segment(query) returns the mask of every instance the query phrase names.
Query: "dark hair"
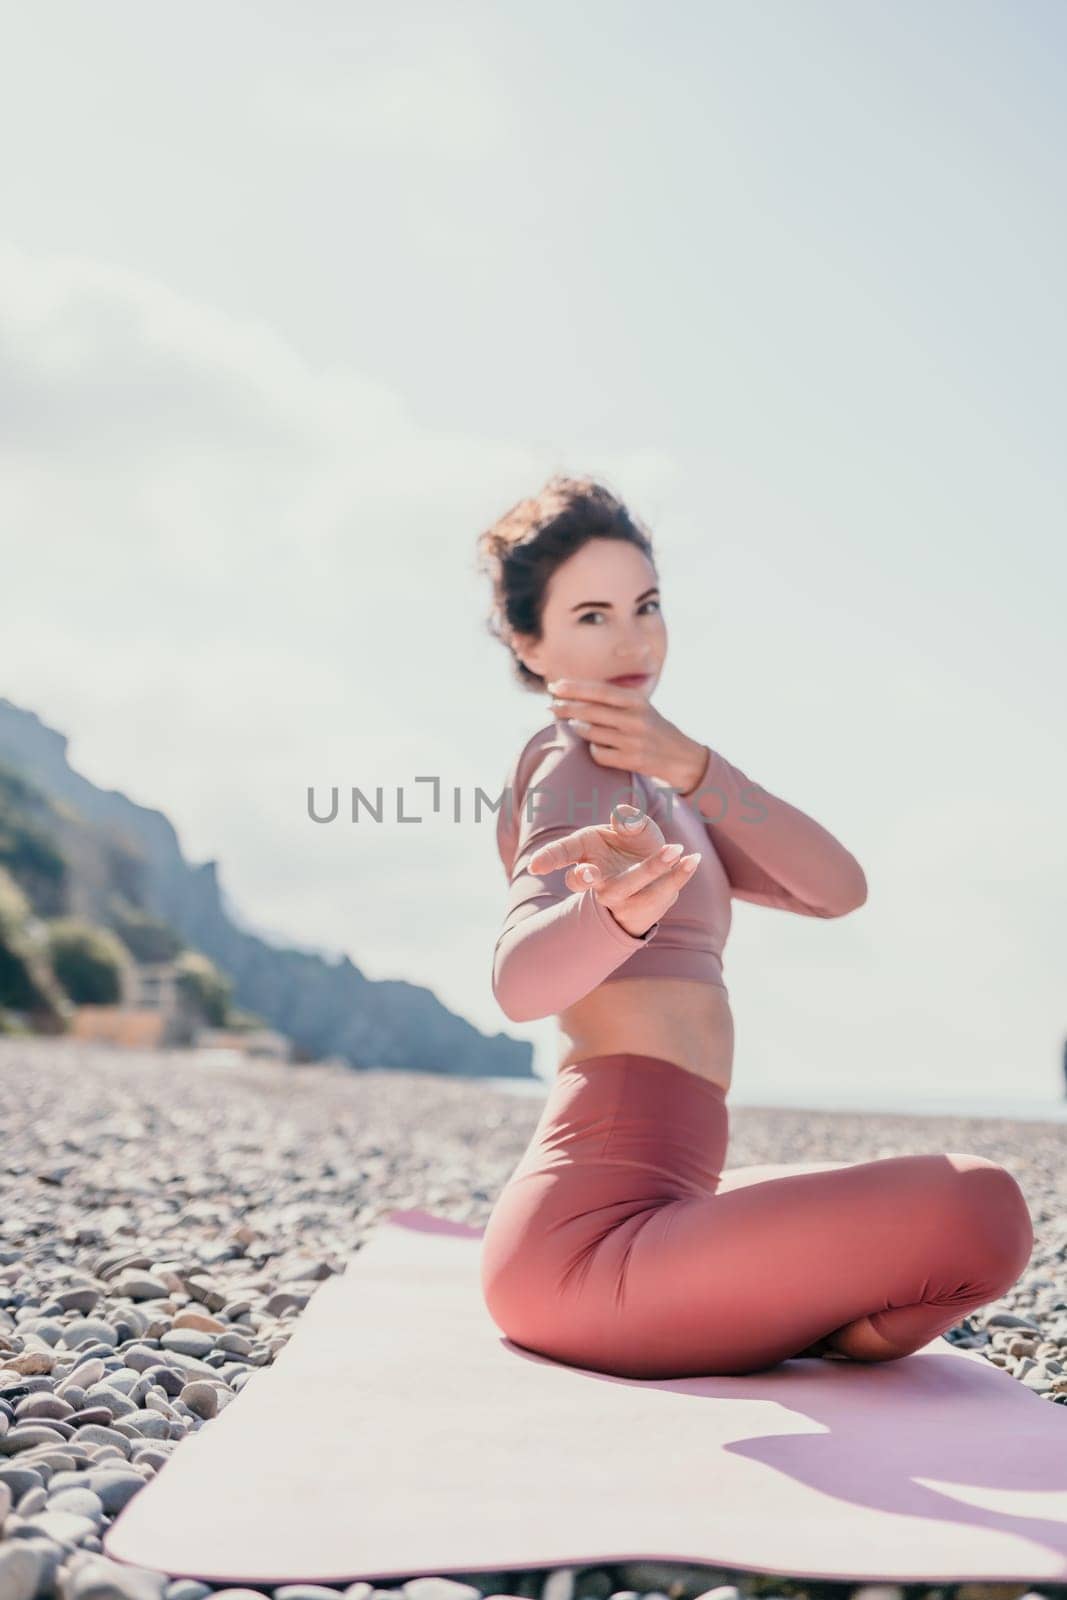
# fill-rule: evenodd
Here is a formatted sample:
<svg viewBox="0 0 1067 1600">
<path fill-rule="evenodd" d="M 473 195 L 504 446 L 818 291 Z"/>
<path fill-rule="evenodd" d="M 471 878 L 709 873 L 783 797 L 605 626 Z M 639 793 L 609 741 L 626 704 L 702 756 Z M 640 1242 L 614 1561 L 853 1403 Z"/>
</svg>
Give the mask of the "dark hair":
<svg viewBox="0 0 1067 1600">
<path fill-rule="evenodd" d="M 515 632 L 539 638 L 547 583 L 557 568 L 592 538 L 608 538 L 633 543 L 654 561 L 651 534 L 614 494 L 592 479 L 555 474 L 537 495 L 521 500 L 477 538 L 478 568 L 489 575 L 492 587 L 492 606 L 487 625 L 489 633 L 508 647 L 520 686 L 533 690 L 543 690 L 546 681 L 520 661 L 511 641 Z"/>
</svg>

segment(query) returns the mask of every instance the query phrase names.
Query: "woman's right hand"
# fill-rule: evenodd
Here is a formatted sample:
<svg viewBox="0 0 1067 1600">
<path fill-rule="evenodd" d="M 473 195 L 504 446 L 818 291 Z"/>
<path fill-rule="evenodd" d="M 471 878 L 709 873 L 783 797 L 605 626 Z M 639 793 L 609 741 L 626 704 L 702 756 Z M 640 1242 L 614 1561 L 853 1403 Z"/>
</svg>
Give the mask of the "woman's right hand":
<svg viewBox="0 0 1067 1600">
<path fill-rule="evenodd" d="M 538 877 L 569 866 L 564 882 L 575 893 L 590 887 L 625 931 L 639 938 L 669 909 L 701 860 L 701 851 L 682 856 L 682 844 L 666 845 L 662 832 L 651 816 L 634 806 L 619 803 L 607 823 L 585 826 L 538 849 L 527 864 L 529 871 Z M 624 824 L 624 816 L 638 821 L 632 829 Z"/>
</svg>

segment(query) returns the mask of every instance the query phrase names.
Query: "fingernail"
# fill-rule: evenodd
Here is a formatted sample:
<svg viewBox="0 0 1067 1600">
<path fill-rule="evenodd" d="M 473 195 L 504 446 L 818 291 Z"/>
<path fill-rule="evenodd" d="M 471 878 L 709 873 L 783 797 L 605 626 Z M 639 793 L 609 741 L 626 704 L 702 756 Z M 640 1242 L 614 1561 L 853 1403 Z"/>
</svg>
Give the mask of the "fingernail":
<svg viewBox="0 0 1067 1600">
<path fill-rule="evenodd" d="M 594 872 L 589 866 L 583 866 L 578 869 L 578 875 L 581 880 L 585 882 L 592 882 L 594 878 Z"/>
<path fill-rule="evenodd" d="M 686 871 L 693 871 L 699 863 L 702 853 L 698 852 L 690 856 L 686 857 L 682 864 Z"/>
<path fill-rule="evenodd" d="M 674 861 L 681 855 L 683 848 L 683 844 L 675 842 L 667 845 L 660 851 L 661 859 L 665 861 Z"/>
</svg>

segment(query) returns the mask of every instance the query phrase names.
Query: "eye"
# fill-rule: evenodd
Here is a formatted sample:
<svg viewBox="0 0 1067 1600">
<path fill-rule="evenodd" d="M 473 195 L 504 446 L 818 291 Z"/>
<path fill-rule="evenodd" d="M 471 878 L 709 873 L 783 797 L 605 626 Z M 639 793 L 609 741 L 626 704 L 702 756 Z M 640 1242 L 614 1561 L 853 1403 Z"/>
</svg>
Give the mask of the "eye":
<svg viewBox="0 0 1067 1600">
<path fill-rule="evenodd" d="M 605 612 L 598 610 L 592 610 L 581 615 L 578 619 L 580 623 L 585 623 L 596 617 L 601 618 L 605 616 Z M 644 612 L 647 606 L 652 606 L 658 609 L 660 608 L 660 601 L 654 597 L 645 602 L 638 608 L 639 614 Z"/>
</svg>

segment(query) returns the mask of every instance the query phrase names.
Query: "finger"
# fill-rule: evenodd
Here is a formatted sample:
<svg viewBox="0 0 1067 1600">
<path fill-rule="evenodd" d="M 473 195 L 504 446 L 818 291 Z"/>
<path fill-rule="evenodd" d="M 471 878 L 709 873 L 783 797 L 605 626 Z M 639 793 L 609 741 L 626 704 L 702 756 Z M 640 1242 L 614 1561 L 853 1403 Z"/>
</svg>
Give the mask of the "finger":
<svg viewBox="0 0 1067 1600">
<path fill-rule="evenodd" d="M 650 860 L 640 860 L 631 867 L 606 876 L 602 868 L 595 862 L 583 860 L 568 868 L 564 881 L 571 888 L 580 888 L 592 885 L 611 885 L 624 880 L 628 883 L 632 881 L 632 874 L 639 868 L 647 868 L 656 863 L 658 856 L 654 853 Z M 663 863 L 659 863 L 658 871 L 665 870 Z"/>
<path fill-rule="evenodd" d="M 627 760 L 624 745 L 600 742 L 593 742 L 591 736 L 576 730 L 581 737 L 586 739 L 590 753 L 599 765 L 624 771 L 631 770 L 631 763 Z M 608 735 L 609 739 L 619 737 L 613 733 Z"/>
<path fill-rule="evenodd" d="M 631 866 L 605 878 L 601 868 L 593 861 L 580 861 L 569 869 L 564 880 L 567 887 L 576 890 L 593 885 L 612 886 L 612 896 L 616 885 L 625 890 L 623 898 L 628 898 L 634 891 L 635 886 L 663 875 L 679 858 L 684 847 L 679 843 L 672 843 L 652 852 Z"/>
<path fill-rule="evenodd" d="M 600 885 L 604 880 L 602 872 L 594 863 L 582 862 L 569 868 L 564 879 L 565 886 L 571 891 L 578 892 L 586 888 Z"/>
<path fill-rule="evenodd" d="M 632 723 L 634 708 L 617 706 L 590 698 L 577 696 L 553 701 L 550 708 L 559 720 L 581 719 L 601 723 L 606 726 L 624 728 Z"/>
<path fill-rule="evenodd" d="M 631 866 L 605 880 L 605 895 L 610 896 L 611 902 L 627 900 L 644 887 L 668 875 L 681 862 L 684 845 L 674 842 L 654 851 L 650 855 Z"/>
<path fill-rule="evenodd" d="M 612 811 L 611 820 L 614 832 L 624 841 L 629 849 L 635 849 L 644 855 L 660 847 L 665 843 L 662 833 L 647 811 L 630 803 L 618 802 Z"/>
<path fill-rule="evenodd" d="M 593 739 L 603 745 L 618 747 L 626 739 L 626 730 L 620 726 L 602 718 L 587 710 L 585 717 L 579 714 L 563 719 L 578 733 L 584 738 Z"/>
<path fill-rule="evenodd" d="M 613 908 L 618 919 L 632 920 L 646 927 L 664 916 L 677 899 L 682 890 L 692 877 L 695 866 L 687 869 L 680 861 L 665 875 Z"/>
<path fill-rule="evenodd" d="M 597 896 L 611 909 L 617 910 L 625 906 L 627 911 L 634 914 L 648 912 L 654 920 L 673 903 L 680 891 L 691 878 L 701 858 L 701 852 L 694 852 L 668 865 L 656 857 L 607 881 Z M 641 869 L 651 869 L 651 879 L 647 873 Z"/>
<path fill-rule="evenodd" d="M 594 824 L 576 830 L 569 834 L 540 846 L 529 859 L 528 870 L 535 875 L 546 875 L 590 855 L 599 841 L 599 826 Z"/>
<path fill-rule="evenodd" d="M 634 723 L 630 717 L 624 717 L 605 708 L 586 703 L 574 705 L 568 713 L 557 716 L 557 721 L 565 722 L 584 738 L 593 739 L 604 745 L 618 747 L 626 745 L 634 736 Z"/>
<path fill-rule="evenodd" d="M 568 700 L 588 700 L 607 706 L 625 708 L 644 704 L 640 691 L 620 685 L 615 685 L 606 680 L 581 680 L 568 678 L 555 680 L 547 684 L 548 691 L 558 698 Z"/>
<path fill-rule="evenodd" d="M 589 702 L 569 702 L 565 709 L 552 708 L 558 723 L 565 723 L 583 738 L 597 740 L 600 744 L 617 748 L 624 744 L 632 733 L 632 722 L 621 718 L 609 709 Z"/>
<path fill-rule="evenodd" d="M 608 824 L 590 824 L 539 847 L 530 858 L 527 865 L 529 871 L 535 875 L 546 875 L 585 858 L 594 857 L 603 851 L 605 842 L 603 830 Z M 621 801 L 611 808 L 612 833 L 627 850 L 641 854 L 654 849 L 663 842 L 662 834 L 647 812 L 634 805 Z M 638 819 L 640 825 L 632 829 L 621 824 L 627 815 Z"/>
</svg>

